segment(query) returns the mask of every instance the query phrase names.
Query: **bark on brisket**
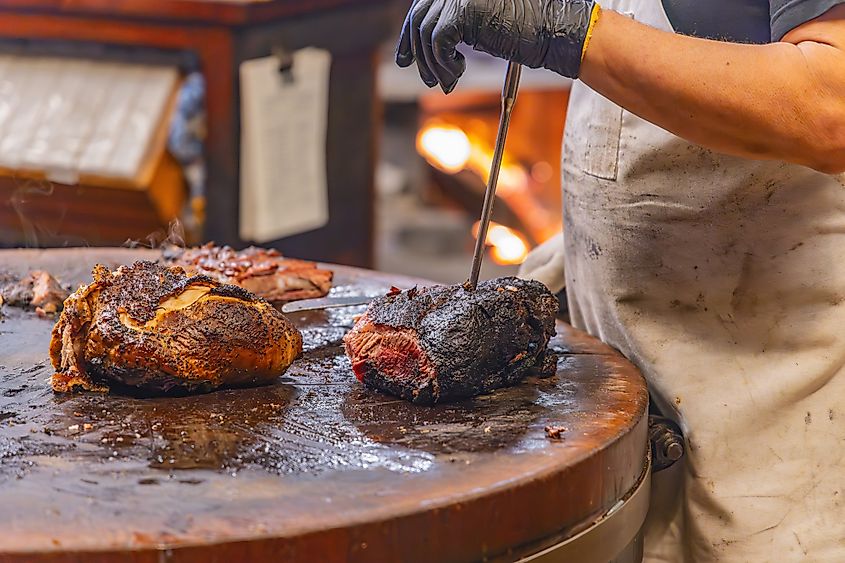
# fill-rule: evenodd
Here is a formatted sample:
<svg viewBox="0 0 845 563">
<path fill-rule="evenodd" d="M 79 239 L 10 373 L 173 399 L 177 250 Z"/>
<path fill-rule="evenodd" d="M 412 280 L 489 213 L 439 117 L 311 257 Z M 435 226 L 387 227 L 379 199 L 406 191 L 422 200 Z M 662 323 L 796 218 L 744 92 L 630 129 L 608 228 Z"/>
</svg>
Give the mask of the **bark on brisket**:
<svg viewBox="0 0 845 563">
<path fill-rule="evenodd" d="M 555 329 L 556 298 L 541 283 L 511 277 L 485 281 L 474 292 L 461 286 L 441 286 L 395 293 L 375 300 L 344 341 L 357 376 L 366 384 L 420 404 L 430 404 L 473 396 L 517 383 L 533 368 L 546 368 L 546 346 Z M 385 338 L 397 332 L 416 340 L 420 359 L 412 350 L 410 366 L 393 369 L 380 369 L 385 363 L 383 354 L 392 354 L 397 340 Z M 410 351 L 414 345 L 404 341 Z M 399 365 L 396 361 L 389 361 L 392 366 Z"/>
<path fill-rule="evenodd" d="M 93 283 L 80 288 L 67 299 L 63 313 L 54 328 L 50 352 L 56 372 L 51 381 L 55 391 L 66 392 L 78 389 L 106 391 L 108 383 L 115 382 L 156 395 L 173 391 L 202 392 L 225 386 L 245 386 L 266 383 L 278 377 L 301 351 L 301 335 L 287 319 L 267 302 L 238 287 L 223 285 L 206 276 L 187 276 L 181 267 L 167 267 L 151 262 L 137 262 L 112 272 L 101 265 L 93 270 Z"/>
</svg>

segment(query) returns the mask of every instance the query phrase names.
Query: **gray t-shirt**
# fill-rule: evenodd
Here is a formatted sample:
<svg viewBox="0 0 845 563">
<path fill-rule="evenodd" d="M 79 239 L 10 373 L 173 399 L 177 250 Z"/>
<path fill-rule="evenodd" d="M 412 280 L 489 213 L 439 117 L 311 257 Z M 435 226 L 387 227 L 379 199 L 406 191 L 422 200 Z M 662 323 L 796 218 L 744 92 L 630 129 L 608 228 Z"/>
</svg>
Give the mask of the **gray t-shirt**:
<svg viewBox="0 0 845 563">
<path fill-rule="evenodd" d="M 845 3 L 844 0 L 663 0 L 664 9 L 676 32 L 705 38 L 750 43 L 767 43 L 781 40 L 786 33 L 798 26 L 821 15 L 836 5 Z"/>
</svg>

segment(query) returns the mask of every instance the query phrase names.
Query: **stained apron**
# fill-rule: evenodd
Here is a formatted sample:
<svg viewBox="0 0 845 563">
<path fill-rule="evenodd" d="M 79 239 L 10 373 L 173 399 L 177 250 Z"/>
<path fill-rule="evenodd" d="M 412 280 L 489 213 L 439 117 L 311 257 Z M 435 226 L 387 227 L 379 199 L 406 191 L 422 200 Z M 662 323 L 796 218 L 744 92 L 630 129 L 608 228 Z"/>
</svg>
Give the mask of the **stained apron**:
<svg viewBox="0 0 845 563">
<path fill-rule="evenodd" d="M 843 179 L 781 162 L 748 160 L 722 155 L 683 140 L 639 118 L 576 81 L 571 95 L 563 151 L 564 219 L 565 237 L 540 248 L 522 271 L 558 290 L 565 280 L 572 323 L 620 350 L 644 372 L 657 405 L 680 424 L 688 441 L 685 462 L 654 476 L 654 495 L 646 533 L 646 562 L 728 562 L 845 561 L 845 192 Z M 672 30 L 659 1 L 609 0 L 602 5 L 659 29 Z"/>
</svg>

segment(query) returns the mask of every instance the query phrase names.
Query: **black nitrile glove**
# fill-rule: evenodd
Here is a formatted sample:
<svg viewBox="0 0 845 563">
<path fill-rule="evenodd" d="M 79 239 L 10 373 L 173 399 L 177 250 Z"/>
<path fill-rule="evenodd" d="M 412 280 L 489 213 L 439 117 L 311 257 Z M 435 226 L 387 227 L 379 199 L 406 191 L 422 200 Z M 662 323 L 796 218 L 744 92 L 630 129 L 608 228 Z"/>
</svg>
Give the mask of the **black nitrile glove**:
<svg viewBox="0 0 845 563">
<path fill-rule="evenodd" d="M 533 68 L 544 67 L 567 77 L 576 78 L 579 73 L 582 52 L 596 3 L 591 0 L 415 0 L 405 20 L 397 50 L 396 61 L 399 66 L 407 67 L 416 60 L 421 78 L 430 87 L 440 84 L 445 93 L 451 92 L 465 69 L 465 59 L 455 48 L 461 40 L 476 49 Z"/>
</svg>

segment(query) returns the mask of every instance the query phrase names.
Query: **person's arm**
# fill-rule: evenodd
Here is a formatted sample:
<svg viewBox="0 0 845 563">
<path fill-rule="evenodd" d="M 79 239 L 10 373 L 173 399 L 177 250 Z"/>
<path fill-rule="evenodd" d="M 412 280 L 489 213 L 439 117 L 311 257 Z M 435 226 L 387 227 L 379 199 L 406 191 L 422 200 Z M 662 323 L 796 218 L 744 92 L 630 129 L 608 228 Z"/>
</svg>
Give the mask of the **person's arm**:
<svg viewBox="0 0 845 563">
<path fill-rule="evenodd" d="M 753 158 L 776 159 L 806 165 L 827 173 L 845 172 L 845 5 L 839 5 L 819 18 L 806 23 L 788 33 L 781 42 L 764 45 L 741 45 L 694 38 L 660 31 L 608 10 L 601 13 L 582 61 L 579 78 L 612 101 L 647 120 L 688 140 L 724 153 Z"/>
<path fill-rule="evenodd" d="M 845 3 L 831 9 L 827 13 L 792 30 L 779 42 L 767 45 L 744 45 L 706 40 L 660 31 L 609 10 L 601 11 L 593 0 L 415 0 L 404 24 L 397 51 L 397 63 L 405 67 L 416 61 L 422 78 L 430 87 L 439 83 L 446 93 L 452 90 L 465 68 L 464 60 L 455 45 L 463 41 L 476 49 L 532 67 L 543 67 L 572 78 L 577 78 L 626 109 L 686 139 L 721 152 L 744 157 L 781 160 L 806 165 L 828 173 L 845 172 Z"/>
</svg>

